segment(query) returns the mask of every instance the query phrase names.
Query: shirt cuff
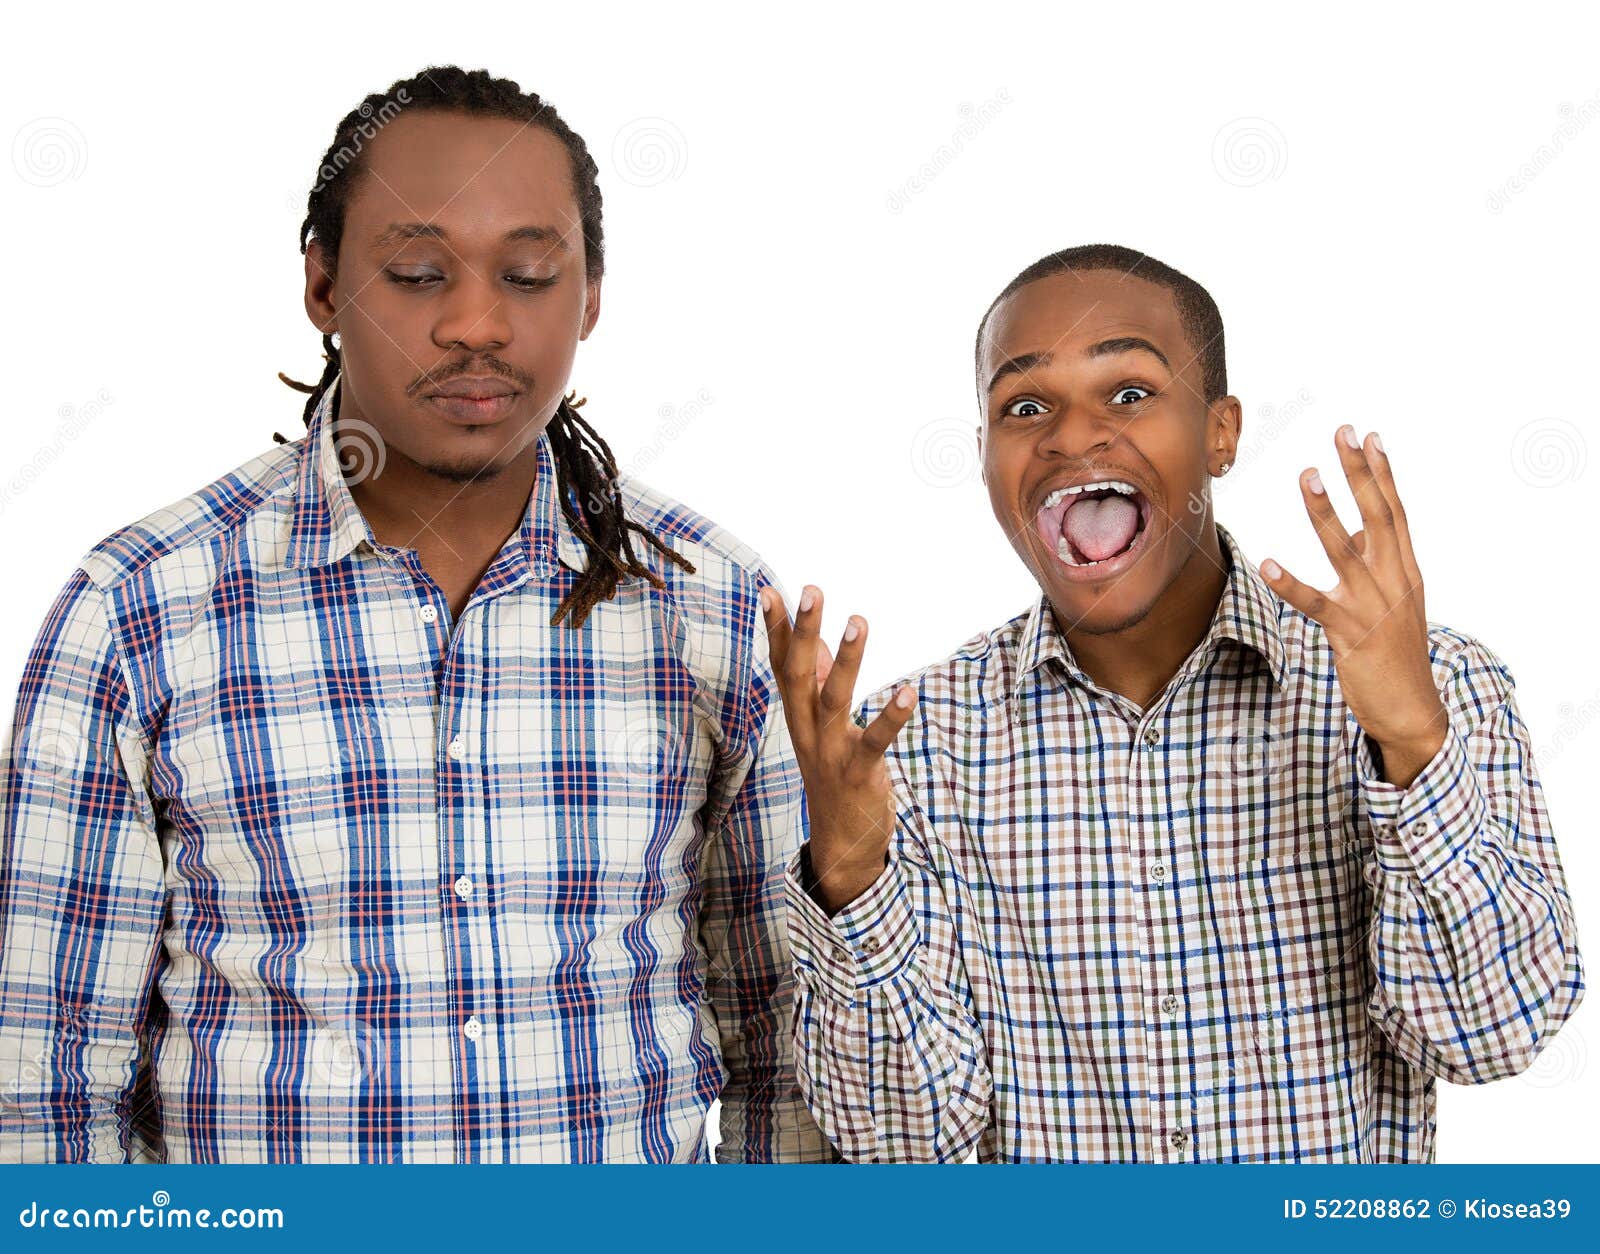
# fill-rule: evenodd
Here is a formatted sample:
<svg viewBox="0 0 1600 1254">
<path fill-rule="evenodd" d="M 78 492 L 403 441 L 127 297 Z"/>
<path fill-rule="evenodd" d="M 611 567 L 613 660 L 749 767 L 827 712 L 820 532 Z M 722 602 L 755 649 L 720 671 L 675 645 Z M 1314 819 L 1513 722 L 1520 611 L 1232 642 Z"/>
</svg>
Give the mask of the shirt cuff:
<svg viewBox="0 0 1600 1254">
<path fill-rule="evenodd" d="M 864 893 L 831 918 L 803 887 L 805 847 L 791 859 L 785 874 L 791 954 L 798 972 L 810 987 L 851 1008 L 859 992 L 899 976 L 910 963 L 920 942 L 920 932 L 898 856 L 892 854 L 883 872 Z"/>
<path fill-rule="evenodd" d="M 1405 790 L 1379 778 L 1375 770 L 1360 782 L 1373 834 L 1378 865 L 1385 873 L 1414 876 L 1423 881 L 1435 876 L 1472 846 L 1487 817 L 1488 804 L 1460 735 L 1452 727 L 1439 751 Z"/>
</svg>

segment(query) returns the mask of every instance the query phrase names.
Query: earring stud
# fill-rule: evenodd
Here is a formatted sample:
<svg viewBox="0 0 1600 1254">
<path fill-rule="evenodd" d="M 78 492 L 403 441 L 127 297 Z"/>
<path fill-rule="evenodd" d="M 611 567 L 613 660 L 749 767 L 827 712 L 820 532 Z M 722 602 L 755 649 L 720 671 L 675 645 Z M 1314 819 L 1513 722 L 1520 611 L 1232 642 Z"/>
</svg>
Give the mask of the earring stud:
<svg viewBox="0 0 1600 1254">
<path fill-rule="evenodd" d="M 1231 462 L 1223 462 L 1218 471 L 1219 475 L 1225 475 L 1231 467 Z"/>
</svg>

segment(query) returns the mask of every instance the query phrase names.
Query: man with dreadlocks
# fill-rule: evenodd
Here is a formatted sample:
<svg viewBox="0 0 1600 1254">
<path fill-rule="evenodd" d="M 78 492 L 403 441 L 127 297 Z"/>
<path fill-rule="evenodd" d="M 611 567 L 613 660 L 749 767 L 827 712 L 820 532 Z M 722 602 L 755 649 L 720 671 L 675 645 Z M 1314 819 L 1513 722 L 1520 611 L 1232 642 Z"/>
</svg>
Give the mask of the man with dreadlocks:
<svg viewBox="0 0 1600 1254">
<path fill-rule="evenodd" d="M 790 971 L 782 910 L 782 869 L 802 839 L 802 790 L 771 672 L 758 596 L 773 580 L 754 553 L 705 519 L 628 478 L 566 390 L 577 345 L 596 325 L 603 269 L 600 189 L 587 146 L 540 98 L 483 72 L 435 67 L 368 98 L 338 125 L 302 226 L 307 306 L 328 361 L 305 406 L 307 433 L 93 547 L 57 598 L 28 661 L 0 784 L 0 1073 L 23 1078 L 0 1095 L 0 1159 L 222 1161 L 705 1161 L 707 1109 L 721 1098 L 720 1161 L 836 1160 L 799 1099 L 789 1056 Z"/>
</svg>

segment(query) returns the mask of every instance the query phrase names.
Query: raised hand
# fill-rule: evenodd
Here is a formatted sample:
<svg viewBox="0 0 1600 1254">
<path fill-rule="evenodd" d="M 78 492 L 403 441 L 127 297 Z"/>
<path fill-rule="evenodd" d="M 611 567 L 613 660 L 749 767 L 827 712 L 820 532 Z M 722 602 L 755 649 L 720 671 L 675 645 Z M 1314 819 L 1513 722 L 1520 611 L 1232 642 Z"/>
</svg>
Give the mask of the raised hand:
<svg viewBox="0 0 1600 1254">
<path fill-rule="evenodd" d="M 852 718 L 853 692 L 866 642 L 867 622 L 856 615 L 849 619 L 834 659 L 820 639 L 822 593 L 809 585 L 803 591 L 794 623 L 777 589 L 763 588 L 761 595 L 773 667 L 782 697 L 785 715 L 805 785 L 810 822 L 810 856 L 821 904 L 832 914 L 868 889 L 883 871 L 896 817 L 884 754 L 910 718 L 916 699 L 915 688 L 903 686 L 865 729 Z"/>
<path fill-rule="evenodd" d="M 1388 458 L 1376 432 L 1362 442 L 1348 424 L 1334 435 L 1337 453 L 1361 514 L 1363 528 L 1353 536 L 1345 530 L 1315 469 L 1301 473 L 1300 482 L 1306 509 L 1340 581 L 1334 589 L 1322 592 L 1303 583 L 1270 558 L 1260 564 L 1261 575 L 1283 599 L 1322 626 L 1332 648 L 1341 692 L 1356 721 L 1381 750 L 1385 779 L 1405 788 L 1437 753 L 1448 730 L 1448 717 L 1432 676 L 1421 575 Z"/>
</svg>

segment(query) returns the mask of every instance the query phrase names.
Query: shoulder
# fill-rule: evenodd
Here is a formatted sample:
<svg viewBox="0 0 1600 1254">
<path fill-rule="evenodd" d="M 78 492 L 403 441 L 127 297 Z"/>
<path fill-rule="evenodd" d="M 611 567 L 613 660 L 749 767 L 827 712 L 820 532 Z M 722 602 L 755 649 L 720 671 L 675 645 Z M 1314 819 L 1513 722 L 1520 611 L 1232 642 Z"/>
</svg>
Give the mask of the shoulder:
<svg viewBox="0 0 1600 1254">
<path fill-rule="evenodd" d="M 182 562 L 184 553 L 211 550 L 232 533 L 249 525 L 261 510 L 281 508 L 288 512 L 302 440 L 281 445 L 248 461 L 193 492 L 111 533 L 92 547 L 79 562 L 79 567 L 100 590 L 114 591 L 166 561 Z"/>
<path fill-rule="evenodd" d="M 1427 644 L 1436 682 L 1442 686 L 1472 676 L 1490 677 L 1509 687 L 1514 682 L 1507 664 L 1479 638 L 1458 628 L 1430 620 L 1427 624 Z M 1333 648 L 1322 625 L 1280 599 L 1279 630 L 1292 668 L 1308 675 L 1325 677 L 1335 674 Z"/>
<path fill-rule="evenodd" d="M 904 737 L 910 739 L 946 736 L 959 738 L 971 719 L 1009 700 L 1017 677 L 1019 648 L 1032 612 L 1031 607 L 998 626 L 972 636 L 940 660 L 908 672 L 870 694 L 861 704 L 859 718 L 868 722 L 882 710 L 900 687 L 911 686 L 918 692 L 918 703 Z"/>
<path fill-rule="evenodd" d="M 778 582 L 762 556 L 737 536 L 688 505 L 674 499 L 634 477 L 624 477 L 618 484 L 625 515 L 694 567 L 691 573 L 636 535 L 633 540 L 635 554 L 641 563 L 660 576 L 675 593 L 724 596 L 754 602 L 761 587 Z"/>
</svg>

